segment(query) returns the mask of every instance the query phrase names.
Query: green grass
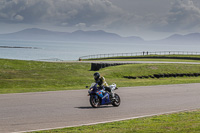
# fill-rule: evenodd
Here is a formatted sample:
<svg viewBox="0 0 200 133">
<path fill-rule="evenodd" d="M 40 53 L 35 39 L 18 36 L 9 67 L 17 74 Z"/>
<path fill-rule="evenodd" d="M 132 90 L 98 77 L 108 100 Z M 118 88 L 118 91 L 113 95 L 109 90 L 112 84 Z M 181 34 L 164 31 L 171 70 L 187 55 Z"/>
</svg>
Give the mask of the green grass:
<svg viewBox="0 0 200 133">
<path fill-rule="evenodd" d="M 69 90 L 76 89 L 85 89 L 85 85 L 89 85 L 94 82 L 93 77 L 93 71 L 90 71 L 90 64 L 84 63 L 60 63 L 44 62 L 28 61 L 12 60 L 0 59 L 0 94 L 11 93 L 37 92 L 46 91 Z M 200 77 L 190 77 L 174 78 L 152 79 L 126 79 L 122 77 L 127 76 L 142 76 L 163 73 L 200 73 L 200 65 L 180 64 L 127 64 L 129 65 L 124 65 L 108 67 L 100 70 L 99 72 L 105 77 L 108 84 L 117 83 L 118 87 L 137 86 L 157 85 L 172 84 L 195 83 L 200 83 Z"/>
<path fill-rule="evenodd" d="M 165 73 L 191 73 L 200 72 L 200 65 L 186 64 L 129 64 L 125 65 L 122 65 L 114 67 L 109 67 L 105 69 L 100 70 L 108 76 L 106 77 L 117 77 L 119 78 L 125 76 L 139 76 L 143 75 L 146 76 L 154 74 Z"/>
<path fill-rule="evenodd" d="M 5 60 L 1 59 L 0 62 L 0 93 L 14 93 L 27 92 L 48 91 L 60 90 L 71 89 L 80 89 L 92 82 L 91 75 L 92 77 L 92 72 L 89 71 L 90 67 L 90 64 L 74 63 L 57 63 L 39 62 L 31 61 L 9 60 Z"/>
<path fill-rule="evenodd" d="M 172 84 L 176 84 L 195 83 L 199 83 L 200 81 L 200 77 L 195 77 L 169 78 L 151 79 L 152 78 L 146 79 L 124 79 L 123 76 L 146 76 L 155 74 L 172 73 L 191 73 L 200 72 L 200 65 L 179 64 L 131 64 L 129 65 L 124 65 L 113 67 L 109 67 L 105 69 L 100 70 L 101 74 L 106 76 L 105 77 L 108 79 L 109 83 L 115 82 L 116 83 L 119 85 L 124 87 L 129 86 L 144 86 L 155 85 Z"/>
<path fill-rule="evenodd" d="M 121 133 L 199 133 L 200 131 L 200 110 L 196 110 L 198 111 L 188 112 L 184 112 L 167 115 L 163 115 L 150 117 L 136 119 L 124 121 L 110 123 L 94 125 L 90 126 L 85 126 L 68 128 L 60 129 L 45 131 L 33 132 L 36 133 L 95 133 L 116 133 L 114 132 Z"/>
</svg>

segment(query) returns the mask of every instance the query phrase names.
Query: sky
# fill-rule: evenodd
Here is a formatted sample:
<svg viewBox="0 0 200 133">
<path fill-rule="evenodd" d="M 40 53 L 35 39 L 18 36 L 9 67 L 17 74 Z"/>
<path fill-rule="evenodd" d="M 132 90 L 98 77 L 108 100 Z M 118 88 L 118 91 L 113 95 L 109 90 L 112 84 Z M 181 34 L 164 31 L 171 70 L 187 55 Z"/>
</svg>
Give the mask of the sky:
<svg viewBox="0 0 200 133">
<path fill-rule="evenodd" d="M 146 40 L 150 40 L 161 39 L 169 36 L 173 34 L 186 34 L 200 32 L 200 0 L 0 0 L 0 34 L 14 32 L 28 28 L 39 28 L 56 31 L 68 32 L 72 32 L 78 30 L 103 30 L 109 32 L 116 33 L 122 36 L 139 36 Z"/>
</svg>

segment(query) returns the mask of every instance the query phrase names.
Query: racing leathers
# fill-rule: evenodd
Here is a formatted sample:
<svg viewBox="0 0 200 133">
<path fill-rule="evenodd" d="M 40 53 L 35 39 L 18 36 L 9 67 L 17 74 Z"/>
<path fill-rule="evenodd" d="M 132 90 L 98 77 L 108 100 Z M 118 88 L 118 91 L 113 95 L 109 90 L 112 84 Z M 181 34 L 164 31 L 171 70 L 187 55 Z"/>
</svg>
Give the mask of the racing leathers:
<svg viewBox="0 0 200 133">
<path fill-rule="evenodd" d="M 110 92 L 113 100 L 114 98 L 114 94 L 110 88 L 105 80 L 105 78 L 104 77 L 100 77 L 96 80 L 95 80 L 98 85 L 99 85 L 101 89 L 105 89 L 104 90 L 109 92 L 109 94 Z"/>
</svg>

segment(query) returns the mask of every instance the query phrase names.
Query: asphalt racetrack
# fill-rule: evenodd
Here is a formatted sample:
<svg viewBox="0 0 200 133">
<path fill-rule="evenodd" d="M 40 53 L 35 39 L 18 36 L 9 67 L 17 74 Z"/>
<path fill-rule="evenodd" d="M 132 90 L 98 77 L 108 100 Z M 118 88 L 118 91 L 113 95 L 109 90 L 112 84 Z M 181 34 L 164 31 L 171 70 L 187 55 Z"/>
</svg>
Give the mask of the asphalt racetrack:
<svg viewBox="0 0 200 133">
<path fill-rule="evenodd" d="M 105 106 L 100 107 L 102 108 L 95 109 L 90 106 L 89 99 L 87 95 L 87 90 L 64 91 L 48 92 L 29 93 L 15 94 L 4 94 L 0 95 L 0 133 L 15 132 L 24 132 L 29 131 L 50 129 L 66 127 L 100 123 L 105 122 L 115 121 L 147 116 L 163 114 L 196 109 L 200 108 L 200 83 L 196 83 L 194 84 L 164 85 L 155 86 L 135 87 L 128 87 L 120 88 L 115 92 L 120 95 L 121 99 L 121 104 L 119 107 Z"/>
</svg>

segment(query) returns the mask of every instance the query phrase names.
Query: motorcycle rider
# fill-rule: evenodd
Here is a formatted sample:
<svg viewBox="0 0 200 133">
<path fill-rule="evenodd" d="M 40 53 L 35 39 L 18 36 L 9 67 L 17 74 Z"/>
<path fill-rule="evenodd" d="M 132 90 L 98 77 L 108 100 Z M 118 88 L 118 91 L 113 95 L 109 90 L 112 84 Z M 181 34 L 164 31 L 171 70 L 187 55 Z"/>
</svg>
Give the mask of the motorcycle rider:
<svg viewBox="0 0 200 133">
<path fill-rule="evenodd" d="M 104 91 L 108 91 L 111 95 L 113 100 L 115 99 L 114 94 L 111 89 L 108 85 L 107 82 L 106 82 L 104 77 L 99 75 L 101 74 L 97 72 L 93 74 L 95 75 L 94 76 L 95 82 L 101 87 L 99 88 L 106 90 Z"/>
</svg>

